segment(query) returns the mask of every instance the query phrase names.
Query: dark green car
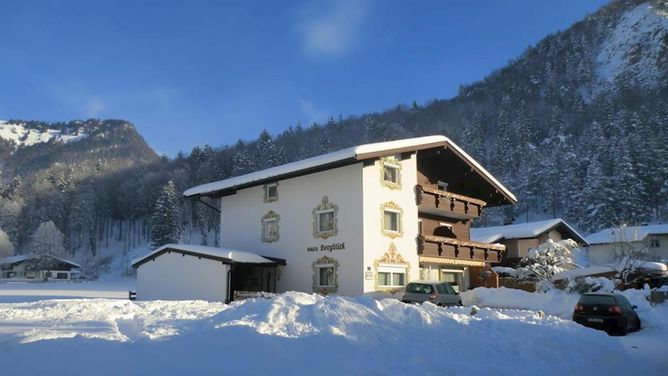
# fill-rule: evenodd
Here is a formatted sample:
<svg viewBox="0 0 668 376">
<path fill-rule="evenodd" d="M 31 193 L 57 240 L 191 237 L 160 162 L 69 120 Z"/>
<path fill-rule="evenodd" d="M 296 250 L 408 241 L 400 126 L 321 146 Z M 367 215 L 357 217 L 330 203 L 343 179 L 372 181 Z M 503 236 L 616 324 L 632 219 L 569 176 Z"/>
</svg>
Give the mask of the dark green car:
<svg viewBox="0 0 668 376">
<path fill-rule="evenodd" d="M 596 329 L 603 330 L 610 334 L 617 333 L 624 335 L 631 331 L 636 331 L 641 329 L 641 321 L 635 310 L 638 307 L 631 305 L 625 297 L 619 294 L 603 293 L 585 293 L 580 298 L 574 310 L 573 316 L 573 320 L 582 325 Z"/>
</svg>

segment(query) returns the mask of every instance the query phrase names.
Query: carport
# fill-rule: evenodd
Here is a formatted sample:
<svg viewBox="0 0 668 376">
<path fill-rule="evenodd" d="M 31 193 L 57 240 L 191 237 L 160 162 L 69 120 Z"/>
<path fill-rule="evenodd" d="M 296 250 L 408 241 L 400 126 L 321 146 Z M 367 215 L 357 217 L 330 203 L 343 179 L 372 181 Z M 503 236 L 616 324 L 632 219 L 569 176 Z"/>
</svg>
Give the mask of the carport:
<svg viewBox="0 0 668 376">
<path fill-rule="evenodd" d="M 279 265 L 285 265 L 285 260 L 265 257 L 251 252 L 213 247 L 189 245 L 167 244 L 133 261 L 132 266 L 137 269 L 137 300 L 188 300 L 197 299 L 228 302 L 233 299 L 235 291 L 258 292 L 275 292 Z"/>
</svg>

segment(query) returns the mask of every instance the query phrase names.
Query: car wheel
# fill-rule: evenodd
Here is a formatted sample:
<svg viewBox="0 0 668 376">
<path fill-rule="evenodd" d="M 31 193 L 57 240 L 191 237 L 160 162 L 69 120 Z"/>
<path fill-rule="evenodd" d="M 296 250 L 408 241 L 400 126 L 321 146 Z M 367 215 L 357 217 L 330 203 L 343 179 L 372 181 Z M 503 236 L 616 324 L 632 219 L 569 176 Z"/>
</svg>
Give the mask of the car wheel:
<svg viewBox="0 0 668 376">
<path fill-rule="evenodd" d="M 463 304 L 461 300 L 459 300 L 456 305 L 459 306 L 463 306 Z"/>
<path fill-rule="evenodd" d="M 640 331 L 641 327 L 641 321 L 638 316 L 637 320 L 637 324 L 636 331 Z"/>
</svg>

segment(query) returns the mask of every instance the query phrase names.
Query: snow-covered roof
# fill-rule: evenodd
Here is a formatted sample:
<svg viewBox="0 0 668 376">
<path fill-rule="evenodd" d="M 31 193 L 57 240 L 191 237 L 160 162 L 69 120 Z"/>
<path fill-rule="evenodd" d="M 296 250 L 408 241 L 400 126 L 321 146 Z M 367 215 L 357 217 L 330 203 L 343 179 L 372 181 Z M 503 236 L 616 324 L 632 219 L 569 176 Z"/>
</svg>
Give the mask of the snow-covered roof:
<svg viewBox="0 0 668 376">
<path fill-rule="evenodd" d="M 559 226 L 563 226 L 569 234 L 572 239 L 578 243 L 586 245 L 586 240 L 573 228 L 560 218 L 502 226 L 497 226 L 478 228 L 471 228 L 471 240 L 486 243 L 491 243 L 499 241 L 501 239 L 512 239 L 531 238 L 536 237 Z"/>
<path fill-rule="evenodd" d="M 609 266 L 591 266 L 593 267 L 582 268 L 578 268 L 561 272 L 554 275 L 551 279 L 554 281 L 565 279 L 573 279 L 578 277 L 582 277 L 603 274 L 613 272 L 616 270 Z"/>
<path fill-rule="evenodd" d="M 0 259 L 0 265 L 8 264 L 12 264 L 20 262 L 27 260 L 31 258 L 31 256 L 23 255 L 13 255 L 15 256 L 10 256 Z"/>
<path fill-rule="evenodd" d="M 33 259 L 38 259 L 43 256 L 33 255 L 14 255 L 16 256 L 11 256 L 0 259 L 0 265 L 7 264 L 13 264 Z M 50 255 L 45 255 L 45 257 L 49 257 L 54 259 L 71 265 L 77 268 L 81 268 L 82 266 L 69 260 L 54 256 Z"/>
<path fill-rule="evenodd" d="M 444 146 L 452 148 L 461 158 L 482 175 L 498 190 L 512 202 L 517 202 L 516 197 L 476 161 L 453 142 L 445 136 L 435 135 L 355 146 L 330 153 L 282 165 L 227 179 L 197 186 L 189 189 L 184 192 L 185 197 L 199 196 L 206 195 L 221 191 L 250 185 L 271 179 L 278 179 L 284 176 L 316 170 L 329 166 L 337 166 L 347 161 L 360 161 L 382 155 L 389 155 L 395 153 L 399 150 L 419 150 Z"/>
<path fill-rule="evenodd" d="M 202 256 L 207 256 L 214 259 L 225 261 L 229 263 L 241 263 L 264 264 L 274 264 L 277 262 L 261 256 L 254 253 L 238 250 L 204 246 L 179 244 L 167 244 L 141 257 L 135 258 L 132 262 L 132 266 L 136 267 L 152 258 L 168 251 L 180 252 Z"/>
<path fill-rule="evenodd" d="M 668 225 L 664 224 L 656 224 L 658 225 L 631 226 L 620 228 L 607 228 L 596 233 L 589 235 L 586 239 L 588 243 L 592 245 L 601 244 L 605 244 L 629 241 L 640 241 L 651 235 L 657 235 L 668 234 Z"/>
</svg>

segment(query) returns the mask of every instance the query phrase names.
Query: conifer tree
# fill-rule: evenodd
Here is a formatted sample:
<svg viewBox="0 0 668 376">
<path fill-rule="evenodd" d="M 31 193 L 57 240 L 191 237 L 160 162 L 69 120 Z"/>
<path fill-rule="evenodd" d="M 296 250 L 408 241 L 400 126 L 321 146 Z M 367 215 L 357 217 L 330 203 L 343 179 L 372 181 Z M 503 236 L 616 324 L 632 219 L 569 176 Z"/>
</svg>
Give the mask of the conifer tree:
<svg viewBox="0 0 668 376">
<path fill-rule="evenodd" d="M 179 210 L 179 203 L 174 183 L 170 180 L 163 188 L 160 194 L 157 198 L 153 214 L 151 218 L 151 237 L 153 249 L 166 244 L 178 242 L 180 233 Z"/>
</svg>

